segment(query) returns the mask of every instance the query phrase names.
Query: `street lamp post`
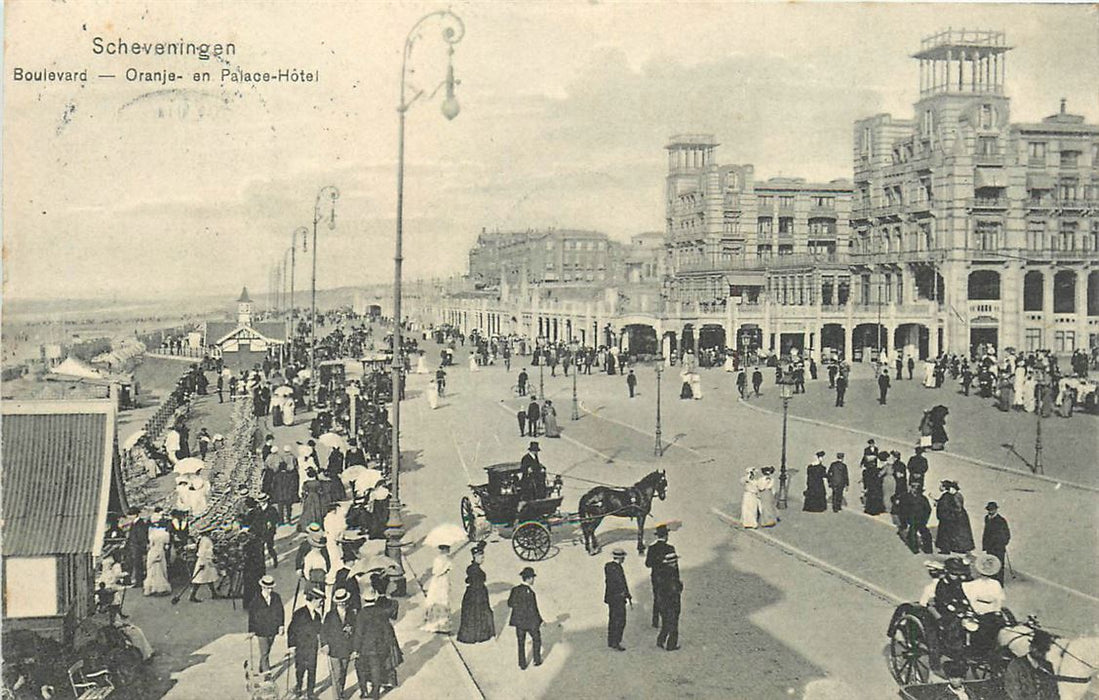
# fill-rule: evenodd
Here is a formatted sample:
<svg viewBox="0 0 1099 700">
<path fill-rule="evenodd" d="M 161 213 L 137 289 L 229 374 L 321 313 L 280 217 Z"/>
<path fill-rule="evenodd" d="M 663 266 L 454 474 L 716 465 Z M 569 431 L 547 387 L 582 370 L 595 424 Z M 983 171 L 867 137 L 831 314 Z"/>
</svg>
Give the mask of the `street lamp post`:
<svg viewBox="0 0 1099 700">
<path fill-rule="evenodd" d="M 788 486 L 787 457 L 787 440 L 788 408 L 789 402 L 793 395 L 793 385 L 784 373 L 783 378 L 778 382 L 783 406 L 782 438 L 781 447 L 779 489 L 776 500 L 777 507 L 783 509 L 787 508 Z"/>
<path fill-rule="evenodd" d="M 407 91 L 408 62 L 421 25 L 430 20 L 441 21 L 444 25 L 442 37 L 448 46 L 448 67 L 446 79 L 440 86 L 446 85 L 446 98 L 442 105 L 442 113 L 448 120 L 458 116 L 459 106 L 454 96 L 455 81 L 452 62 L 453 48 L 463 38 L 465 29 L 462 20 L 450 10 L 440 10 L 424 16 L 413 26 L 406 38 L 403 50 L 398 124 L 397 206 L 394 262 L 393 347 L 392 370 L 391 473 L 392 485 L 386 533 L 386 555 L 394 561 L 397 567 L 394 595 L 405 596 L 407 584 L 404 574 L 402 558 L 403 525 L 400 513 L 400 384 L 403 367 L 401 334 L 402 328 L 401 306 L 404 168 L 405 130 L 406 113 L 413 103 L 425 93 L 423 89 L 416 90 L 410 97 Z"/>
<path fill-rule="evenodd" d="M 656 378 L 656 418 L 655 435 L 654 456 L 662 457 L 663 452 L 661 420 L 661 380 L 663 369 L 664 357 L 659 357 L 655 366 Z"/>
<path fill-rule="evenodd" d="M 316 319 L 316 282 L 317 260 L 317 225 L 324 218 L 320 212 L 321 200 L 327 195 L 331 201 L 331 210 L 328 219 L 329 230 L 333 230 L 335 225 L 335 203 L 339 196 L 339 191 L 335 186 L 330 185 L 320 188 L 316 197 L 313 221 L 312 241 L 313 245 L 311 293 L 310 342 L 310 372 L 311 404 L 316 407 L 318 384 L 316 374 L 315 354 L 316 346 L 316 335 L 315 331 Z"/>
<path fill-rule="evenodd" d="M 1043 449 L 1042 440 L 1042 402 L 1045 397 L 1044 388 L 1049 380 L 1047 374 L 1043 368 L 1036 371 L 1036 399 L 1035 404 L 1036 422 L 1035 456 L 1034 460 L 1033 473 L 1038 474 L 1044 474 L 1044 467 L 1042 461 L 1042 453 Z"/>
<path fill-rule="evenodd" d="M 580 347 L 579 342 L 573 341 L 573 350 L 569 358 L 570 363 L 573 365 L 572 400 L 572 420 L 579 420 L 580 416 L 577 391 L 577 383 L 578 365 L 576 361 Z"/>
</svg>

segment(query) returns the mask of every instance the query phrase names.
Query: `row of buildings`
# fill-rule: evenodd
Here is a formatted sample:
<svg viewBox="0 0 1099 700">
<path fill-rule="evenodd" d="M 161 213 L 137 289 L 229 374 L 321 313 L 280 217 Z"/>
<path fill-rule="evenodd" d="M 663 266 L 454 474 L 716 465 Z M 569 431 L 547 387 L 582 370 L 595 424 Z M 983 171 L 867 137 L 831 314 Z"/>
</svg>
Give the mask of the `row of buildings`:
<svg viewBox="0 0 1099 700">
<path fill-rule="evenodd" d="M 816 355 L 833 350 L 855 360 L 879 348 L 923 358 L 945 352 L 969 353 L 982 344 L 1028 350 L 1046 348 L 1061 353 L 1099 345 L 1099 127 L 1068 111 L 1066 104 L 1038 123 L 1013 123 L 1003 78 L 1009 47 L 1003 32 L 950 30 L 925 38 L 914 57 L 919 63 L 919 93 L 911 119 L 878 113 L 853 124 L 853 179 L 814 183 L 797 178 L 755 179 L 753 165 L 722 165 L 715 160 L 718 144 L 711 134 L 681 134 L 668 141 L 664 232 L 640 234 L 624 245 L 591 231 L 483 232 L 470 254 L 469 287 L 426 296 L 418 300 L 429 318 L 463 327 L 626 347 L 645 351 L 722 346 L 784 353 L 793 348 Z"/>
</svg>

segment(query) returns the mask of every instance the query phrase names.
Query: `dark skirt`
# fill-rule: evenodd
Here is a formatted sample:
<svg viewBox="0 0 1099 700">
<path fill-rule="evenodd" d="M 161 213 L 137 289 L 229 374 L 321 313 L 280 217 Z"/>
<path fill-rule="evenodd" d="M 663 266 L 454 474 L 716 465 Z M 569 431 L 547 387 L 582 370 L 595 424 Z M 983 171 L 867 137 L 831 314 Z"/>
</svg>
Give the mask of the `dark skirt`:
<svg viewBox="0 0 1099 700">
<path fill-rule="evenodd" d="M 813 479 L 808 482 L 804 497 L 803 511 L 810 512 L 824 512 L 827 508 L 827 496 L 823 480 Z"/>
<path fill-rule="evenodd" d="M 493 613 L 490 605 L 488 591 L 484 585 L 476 586 L 467 586 L 461 605 L 461 619 L 457 638 L 458 642 L 472 644 L 491 640 L 495 635 Z"/>
<path fill-rule="evenodd" d="M 882 482 L 880 480 L 866 484 L 866 488 L 864 494 L 864 512 L 871 515 L 877 515 L 886 512 Z"/>
</svg>

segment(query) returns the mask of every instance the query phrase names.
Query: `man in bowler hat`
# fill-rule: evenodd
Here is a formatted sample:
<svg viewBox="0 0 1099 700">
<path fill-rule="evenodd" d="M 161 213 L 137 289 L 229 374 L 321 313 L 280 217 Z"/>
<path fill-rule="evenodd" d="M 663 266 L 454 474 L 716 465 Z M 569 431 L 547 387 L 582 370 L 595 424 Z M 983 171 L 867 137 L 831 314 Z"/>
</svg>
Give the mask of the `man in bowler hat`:
<svg viewBox="0 0 1099 700">
<path fill-rule="evenodd" d="M 534 666 L 542 665 L 540 625 L 544 622 L 539 611 L 533 585 L 536 574 L 529 565 L 520 572 L 521 583 L 511 589 L 508 600 L 508 605 L 511 610 L 509 625 L 515 628 L 518 645 L 518 662 L 520 669 L 526 670 L 528 664 L 526 654 L 526 635 L 530 635 L 532 642 L 532 655 Z"/>
<path fill-rule="evenodd" d="M 1002 586 L 1004 582 L 1004 570 L 1006 563 L 1006 550 L 1011 538 L 1010 529 L 1006 520 L 998 511 L 998 504 L 994 501 L 989 501 L 986 506 L 986 513 L 982 538 L 982 550 L 996 557 L 1001 565 L 999 571 L 993 576 Z"/>
<path fill-rule="evenodd" d="M 626 607 L 627 601 L 632 603 L 632 599 L 622 565 L 627 553 L 622 548 L 615 548 L 612 553 L 613 560 L 605 564 L 605 592 L 604 601 L 608 606 L 609 615 L 607 637 L 608 647 L 620 651 L 626 650 L 621 643 L 626 621 Z"/>
</svg>

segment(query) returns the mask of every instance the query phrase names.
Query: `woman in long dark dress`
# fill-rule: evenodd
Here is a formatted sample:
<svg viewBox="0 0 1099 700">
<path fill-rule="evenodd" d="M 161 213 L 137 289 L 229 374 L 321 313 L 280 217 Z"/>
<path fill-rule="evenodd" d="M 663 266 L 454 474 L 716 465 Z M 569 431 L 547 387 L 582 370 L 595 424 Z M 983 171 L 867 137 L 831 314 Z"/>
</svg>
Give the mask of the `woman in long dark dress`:
<svg viewBox="0 0 1099 700">
<path fill-rule="evenodd" d="M 955 553 L 968 553 L 974 549 L 974 541 L 968 514 L 964 506 L 964 499 L 956 482 L 944 480 L 941 484 L 942 495 L 936 505 L 936 515 L 938 519 L 938 526 L 936 534 L 936 547 L 940 553 L 946 554 Z"/>
<path fill-rule="evenodd" d="M 467 587 L 461 603 L 460 626 L 457 637 L 458 642 L 472 644 L 492 640 L 495 635 L 493 615 L 486 585 L 486 575 L 481 566 L 484 559 L 484 543 L 478 543 L 472 550 L 472 561 L 466 571 L 466 581 Z"/>
<path fill-rule="evenodd" d="M 806 472 L 806 487 L 803 511 L 810 512 L 824 512 L 827 508 L 827 496 L 825 486 L 826 470 L 819 458 L 809 465 Z"/>
<path fill-rule="evenodd" d="M 297 526 L 298 532 L 304 532 L 310 523 L 322 523 L 328 509 L 329 497 L 329 485 L 318 480 L 316 471 L 310 467 L 307 471 L 308 480 L 302 484 L 302 511 Z"/>
<path fill-rule="evenodd" d="M 883 483 L 886 471 L 884 467 L 879 467 L 878 460 L 866 455 L 863 461 L 862 483 L 864 491 L 863 497 L 864 503 L 864 512 L 871 515 L 876 515 L 886 512 L 884 501 L 884 490 Z"/>
</svg>

